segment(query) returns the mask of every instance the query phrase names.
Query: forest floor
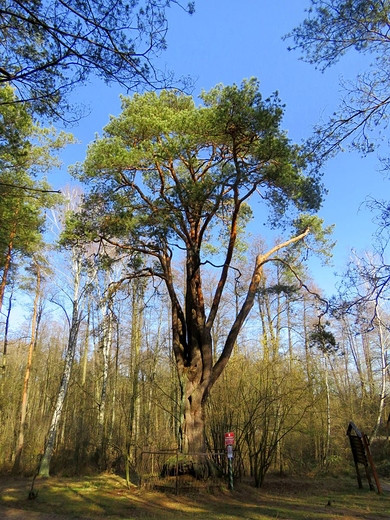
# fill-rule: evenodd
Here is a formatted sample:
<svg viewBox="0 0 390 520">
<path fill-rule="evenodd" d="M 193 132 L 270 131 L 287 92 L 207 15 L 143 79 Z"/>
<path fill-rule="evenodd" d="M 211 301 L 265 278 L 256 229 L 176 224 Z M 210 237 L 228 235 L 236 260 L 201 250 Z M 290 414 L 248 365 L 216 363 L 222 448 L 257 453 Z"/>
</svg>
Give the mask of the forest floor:
<svg viewBox="0 0 390 520">
<path fill-rule="evenodd" d="M 236 520 L 240 519 L 257 520 L 283 519 L 288 520 L 390 520 L 390 485 L 383 481 L 383 492 L 380 496 L 376 491 L 370 491 L 366 481 L 362 490 L 358 488 L 356 479 L 349 477 L 315 477 L 311 478 L 289 477 L 282 478 L 268 475 L 263 488 L 257 489 L 248 484 L 236 483 L 233 492 L 223 486 L 212 492 L 193 492 L 179 495 L 141 490 L 136 487 L 127 488 L 123 479 L 115 475 L 103 475 L 93 477 L 36 479 L 33 491 L 38 491 L 38 497 L 32 501 L 27 498 L 31 485 L 31 479 L 0 477 L 0 520 L 100 520 L 104 518 L 108 520 L 156 519 L 167 520 Z"/>
</svg>

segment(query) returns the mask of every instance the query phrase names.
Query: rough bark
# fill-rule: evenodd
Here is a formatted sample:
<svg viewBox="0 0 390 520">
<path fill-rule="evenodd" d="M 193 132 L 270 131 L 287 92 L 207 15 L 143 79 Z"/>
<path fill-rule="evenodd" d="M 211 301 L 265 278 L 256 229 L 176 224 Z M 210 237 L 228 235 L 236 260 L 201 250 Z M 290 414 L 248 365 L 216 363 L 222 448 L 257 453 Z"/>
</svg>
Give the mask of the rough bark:
<svg viewBox="0 0 390 520">
<path fill-rule="evenodd" d="M 167 258 L 165 264 L 166 281 L 172 304 L 172 320 L 173 346 L 182 393 L 183 424 L 182 429 L 182 450 L 187 453 L 197 453 L 205 451 L 204 425 L 205 417 L 205 404 L 212 388 L 224 370 L 230 358 L 239 333 L 253 306 L 256 294 L 263 276 L 263 265 L 273 259 L 275 254 L 281 249 L 301 240 L 309 233 L 309 229 L 291 239 L 279 244 L 264 254 L 259 254 L 256 258 L 255 265 L 245 299 L 227 335 L 222 353 L 213 365 L 213 359 L 212 336 L 211 331 L 220 303 L 228 272 L 224 267 L 208 317 L 206 315 L 201 284 L 199 251 L 187 248 L 187 280 L 185 305 L 185 313 L 182 309 L 174 291 L 170 269 L 170 265 Z M 231 259 L 228 254 L 227 262 L 230 263 Z M 232 249 L 234 245 L 235 237 L 232 241 Z"/>
</svg>

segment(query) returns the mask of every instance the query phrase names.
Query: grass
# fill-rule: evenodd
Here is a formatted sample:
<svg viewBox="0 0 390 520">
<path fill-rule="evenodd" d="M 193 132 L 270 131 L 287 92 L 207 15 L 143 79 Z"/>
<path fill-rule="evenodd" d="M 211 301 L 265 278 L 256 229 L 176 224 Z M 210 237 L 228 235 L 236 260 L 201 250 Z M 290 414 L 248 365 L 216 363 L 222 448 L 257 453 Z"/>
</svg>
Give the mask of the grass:
<svg viewBox="0 0 390 520">
<path fill-rule="evenodd" d="M 199 493 L 175 495 L 139 490 L 135 486 L 128 490 L 123 479 L 114 475 L 103 475 L 94 477 L 37 479 L 34 488 L 38 493 L 38 497 L 34 500 L 27 499 L 31 483 L 28 479 L 5 477 L 0 477 L 0 516 L 2 507 L 49 514 L 62 514 L 68 519 L 76 520 L 82 518 L 116 520 L 150 519 L 173 520 L 236 520 L 240 519 L 261 520 L 279 519 L 292 520 L 314 519 L 319 520 L 382 520 L 390 518 L 390 492 L 384 491 L 382 495 L 368 489 L 367 484 L 363 490 L 357 487 L 356 479 L 344 477 L 340 478 L 279 478 L 268 475 L 264 488 L 260 489 L 242 483 L 236 484 L 234 492 L 222 488 L 212 493 Z"/>
</svg>

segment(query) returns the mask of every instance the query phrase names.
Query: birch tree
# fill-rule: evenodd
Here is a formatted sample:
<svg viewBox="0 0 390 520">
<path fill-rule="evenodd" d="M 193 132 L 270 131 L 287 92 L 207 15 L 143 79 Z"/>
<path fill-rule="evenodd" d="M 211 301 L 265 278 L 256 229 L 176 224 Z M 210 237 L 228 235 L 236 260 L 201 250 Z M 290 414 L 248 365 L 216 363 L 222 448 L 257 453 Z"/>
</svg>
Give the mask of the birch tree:
<svg viewBox="0 0 390 520">
<path fill-rule="evenodd" d="M 44 452 L 39 465 L 39 476 L 49 476 L 51 460 L 54 452 L 59 427 L 63 412 L 74 361 L 77 345 L 80 326 L 83 316 L 83 308 L 82 304 L 86 292 L 89 287 L 89 282 L 88 277 L 83 276 L 85 273 L 85 259 L 86 253 L 84 245 L 76 243 L 69 249 L 67 281 L 69 290 L 68 293 L 66 285 L 62 288 L 68 299 L 67 305 L 60 304 L 64 311 L 68 322 L 68 337 L 62 374 L 52 415 L 48 431 L 45 442 Z M 67 202 L 62 209 L 64 213 L 59 216 L 53 211 L 53 229 L 61 232 L 67 213 L 71 208 L 74 212 L 79 204 L 80 196 L 79 190 L 74 190 L 67 193 Z M 70 301 L 70 312 L 67 311 L 67 307 Z M 60 237 L 57 239 L 61 242 Z"/>
<path fill-rule="evenodd" d="M 80 299 L 82 295 L 82 282 L 81 278 L 82 272 L 82 252 L 78 249 L 74 249 L 72 253 L 72 263 L 73 293 L 71 301 L 71 314 L 69 318 L 69 333 L 65 356 L 63 371 L 50 424 L 46 438 L 44 451 L 39 468 L 39 475 L 47 477 L 50 475 L 50 464 L 54 452 L 57 435 L 61 419 L 70 380 L 77 343 L 80 324 L 82 318 L 80 304 Z"/>
</svg>

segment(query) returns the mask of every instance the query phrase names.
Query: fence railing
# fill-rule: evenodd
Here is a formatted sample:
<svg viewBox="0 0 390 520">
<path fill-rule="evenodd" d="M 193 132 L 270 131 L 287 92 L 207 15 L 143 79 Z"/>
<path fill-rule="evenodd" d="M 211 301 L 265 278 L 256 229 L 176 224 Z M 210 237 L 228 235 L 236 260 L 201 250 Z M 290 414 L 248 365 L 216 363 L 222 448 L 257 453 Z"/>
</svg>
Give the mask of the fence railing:
<svg viewBox="0 0 390 520">
<path fill-rule="evenodd" d="M 145 488 L 177 493 L 181 491 L 198 491 L 219 487 L 227 482 L 228 474 L 228 465 L 226 452 L 214 452 L 190 454 L 183 454 L 176 450 L 163 450 L 161 451 L 143 451 L 140 456 L 138 469 L 139 479 L 139 486 Z"/>
</svg>

